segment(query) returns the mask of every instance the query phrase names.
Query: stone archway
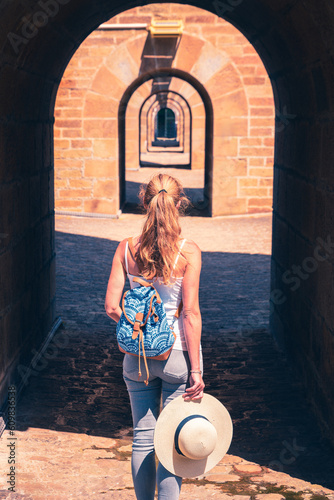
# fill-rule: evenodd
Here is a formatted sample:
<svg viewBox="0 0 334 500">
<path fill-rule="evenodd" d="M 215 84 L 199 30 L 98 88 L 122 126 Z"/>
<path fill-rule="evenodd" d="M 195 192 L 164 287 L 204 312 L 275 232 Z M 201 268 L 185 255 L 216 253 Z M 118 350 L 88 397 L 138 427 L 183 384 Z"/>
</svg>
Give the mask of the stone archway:
<svg viewBox="0 0 334 500">
<path fill-rule="evenodd" d="M 126 133 L 125 129 L 126 123 L 126 113 L 129 102 L 132 96 L 142 85 L 151 80 L 163 76 L 174 77 L 183 80 L 192 86 L 200 97 L 204 106 L 205 112 L 205 142 L 204 149 L 205 153 L 204 160 L 204 197 L 210 213 L 212 212 L 212 192 L 213 160 L 213 146 L 214 128 L 213 109 L 211 100 L 209 95 L 204 87 L 197 79 L 181 70 L 173 68 L 160 68 L 162 69 L 152 71 L 137 78 L 126 90 L 122 97 L 119 107 L 118 118 L 119 158 L 119 172 L 120 204 L 121 208 L 125 201 L 125 173 L 126 151 Z"/>
<path fill-rule="evenodd" d="M 152 148 L 155 137 L 157 115 L 160 111 L 162 105 L 157 98 L 163 95 L 163 102 L 165 106 L 170 108 L 174 114 L 174 120 L 177 116 L 176 133 L 176 138 L 177 144 L 175 144 L 172 151 L 176 151 L 187 155 L 186 161 L 182 165 L 191 166 L 192 146 L 192 119 L 191 108 L 188 102 L 180 93 L 173 90 L 167 91 L 157 91 L 148 96 L 142 104 L 139 110 L 139 118 L 138 122 L 139 134 L 139 163 L 141 167 L 143 163 L 142 153 L 145 149 L 146 143 L 146 154 L 155 151 Z M 159 151 L 159 144 L 156 146 Z"/>
<path fill-rule="evenodd" d="M 334 373 L 334 315 L 332 306 L 334 290 L 331 275 L 333 271 L 331 233 L 333 225 L 332 191 L 334 187 L 332 162 L 334 150 L 332 139 L 334 129 L 333 94 L 334 67 L 332 58 L 334 10 L 330 0 L 319 3 L 315 0 L 274 3 L 268 0 L 249 0 L 237 2 L 196 2 L 197 6 L 216 12 L 234 25 L 249 39 L 263 60 L 273 85 L 276 108 L 275 168 L 274 185 L 274 223 L 272 265 L 272 331 L 285 347 L 304 383 L 319 419 L 333 441 L 334 405 L 331 386 Z M 53 114 L 55 97 L 62 74 L 74 52 L 88 34 L 102 22 L 134 5 L 118 1 L 55 0 L 53 11 L 40 16 L 41 2 L 26 1 L 21 3 L 8 3 L 2 7 L 1 54 L 0 87 L 1 111 L 1 242 L 0 267 L 2 275 L 0 328 L 2 345 L 6 347 L 1 350 L 1 401 L 5 401 L 7 384 L 14 379 L 16 365 L 25 357 L 31 357 L 30 348 L 41 344 L 55 319 L 53 177 Z M 302 266 L 307 258 L 319 254 L 325 260 L 319 263 L 318 270 L 309 274 L 296 291 L 281 279 L 298 261 Z M 180 5 L 174 11 L 179 13 L 184 6 Z"/>
<path fill-rule="evenodd" d="M 82 44 L 66 70 L 57 96 L 55 130 L 55 204 L 57 213 L 117 216 L 120 203 L 118 193 L 117 107 L 122 94 L 136 77 L 166 66 L 182 70 L 196 78 L 209 93 L 215 114 L 213 196 L 212 212 L 213 216 L 266 212 L 271 212 L 272 204 L 274 110 L 271 86 L 261 60 L 247 40 L 231 25 L 221 20 L 214 29 L 222 28 L 231 46 L 211 43 L 209 35 L 194 36 L 193 31 L 197 25 L 196 20 L 204 19 L 206 23 L 199 23 L 203 30 L 212 28 L 211 24 L 217 22 L 218 16 L 203 14 L 203 10 L 188 6 L 188 11 L 198 16 L 183 15 L 185 19 L 191 19 L 175 48 L 172 38 L 167 44 L 155 43 L 150 36 L 139 31 L 114 31 L 120 18 L 136 20 L 139 14 L 133 9 L 113 18 L 110 33 L 101 26 Z M 175 91 L 186 93 L 194 112 L 194 122 L 192 168 L 203 169 L 204 155 L 204 127 L 205 113 L 200 97 L 185 81 L 166 78 L 164 88 L 170 88 L 171 82 Z M 154 90 L 158 83 L 153 80 L 151 91 L 148 82 L 139 88 L 129 104 L 126 147 L 128 167 L 136 169 L 139 163 L 138 150 L 137 109 L 140 100 Z M 159 7 L 164 16 L 175 4 L 167 4 L 166 9 Z M 147 21 L 151 16 L 138 17 Z"/>
</svg>

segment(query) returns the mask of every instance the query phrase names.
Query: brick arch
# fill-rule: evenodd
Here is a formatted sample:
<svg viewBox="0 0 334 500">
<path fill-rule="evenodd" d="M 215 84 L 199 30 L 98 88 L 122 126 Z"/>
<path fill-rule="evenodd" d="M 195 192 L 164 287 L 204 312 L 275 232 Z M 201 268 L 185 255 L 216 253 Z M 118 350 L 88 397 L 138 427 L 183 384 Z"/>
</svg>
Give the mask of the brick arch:
<svg viewBox="0 0 334 500">
<path fill-rule="evenodd" d="M 214 133 L 214 164 L 212 172 L 212 214 L 217 215 L 272 211 L 272 161 L 273 151 L 271 130 L 274 126 L 272 97 L 252 97 L 254 84 L 264 81 L 264 77 L 248 77 L 243 80 L 241 71 L 250 70 L 245 64 L 259 64 L 258 56 L 250 55 L 238 65 L 237 60 L 208 41 L 185 32 L 180 41 L 172 67 L 193 75 L 205 88 L 210 96 L 215 112 Z M 89 69 L 81 76 L 91 80 L 82 89 L 84 105 L 81 109 L 81 126 L 84 142 L 88 144 L 86 158 L 79 139 L 72 149 L 73 160 L 82 164 L 83 178 L 77 178 L 78 171 L 73 171 L 74 179 L 68 179 L 68 157 L 65 165 L 65 181 L 57 165 L 64 163 L 60 153 L 60 162 L 56 162 L 56 208 L 61 211 L 71 209 L 75 211 L 116 214 L 122 203 L 117 196 L 118 175 L 117 171 L 118 153 L 112 136 L 116 137 L 116 119 L 118 102 L 126 88 L 142 71 L 141 61 L 147 35 L 134 35 L 115 48 L 106 46 L 100 58 L 95 57 L 96 70 Z M 177 90 L 184 92 L 194 110 L 194 150 L 192 168 L 201 168 L 205 157 L 203 127 L 200 118 L 203 113 L 196 92 L 173 80 Z M 132 163 L 137 161 L 137 135 L 136 124 L 128 130 L 127 153 Z M 56 119 L 56 127 L 63 125 L 62 134 L 66 133 L 66 127 L 71 127 L 71 121 Z M 150 89 L 144 86 L 138 89 L 137 106 Z M 266 129 L 252 126 L 255 121 L 263 123 L 263 119 L 273 126 Z M 65 81 L 72 76 L 70 71 L 65 76 Z M 73 114 L 80 113 L 80 109 L 73 108 Z M 79 117 L 74 121 L 79 125 Z M 154 61 L 150 64 L 154 70 Z M 263 139 L 264 133 L 269 136 Z"/>
<path fill-rule="evenodd" d="M 332 57 L 334 34 L 332 29 L 334 14 L 331 0 L 312 0 L 274 3 L 269 0 L 246 0 L 218 13 L 235 26 L 250 40 L 262 59 L 272 82 L 276 111 L 273 248 L 272 259 L 272 297 L 272 330 L 285 346 L 308 390 L 309 397 L 330 438 L 334 442 L 334 407 L 331 384 L 334 374 L 334 313 L 332 308 L 334 289 L 331 279 L 333 264 L 329 257 L 320 270 L 309 275 L 307 283 L 296 292 L 282 282 L 282 274 L 297 262 L 301 263 L 316 250 L 320 240 L 326 243 L 333 227 L 332 191 L 334 187 L 332 161 L 334 149 L 332 140 L 334 129 L 334 67 Z M 40 345 L 55 319 L 53 181 L 53 115 L 55 98 L 62 74 L 75 51 L 91 31 L 116 14 L 134 6 L 133 2 L 97 0 L 73 0 L 61 3 L 58 13 L 28 39 L 23 36 L 23 19 L 28 13 L 33 17 L 40 5 L 32 0 L 19 3 L 10 1 L 3 5 L 1 23 L 7 28 L 0 31 L 1 58 L 0 77 L 1 122 L 0 174 L 1 184 L 1 269 L 2 277 L 0 331 L 2 345 L 7 346 L 1 354 L 1 401 L 5 400 L 8 384 L 14 379 L 18 362 L 29 357 L 31 348 Z M 198 0 L 195 5 L 215 13 L 214 4 Z M 174 5 L 175 16 L 182 11 L 183 5 Z"/>
<path fill-rule="evenodd" d="M 172 90 L 166 91 L 157 91 L 149 95 L 143 102 L 139 110 L 139 118 L 138 122 L 139 134 L 139 164 L 141 160 L 141 152 L 143 151 L 145 142 L 145 136 L 142 132 L 143 124 L 147 124 L 146 137 L 147 142 L 153 138 L 152 124 L 153 120 L 152 114 L 161 106 L 158 101 L 154 100 L 158 95 L 162 93 L 167 95 L 167 107 L 171 107 L 174 112 L 178 113 L 180 118 L 179 123 L 181 129 L 178 133 L 179 146 L 178 151 L 189 155 L 189 163 L 191 166 L 192 142 L 192 118 L 191 109 L 188 103 L 181 94 Z M 186 131 L 188 131 L 187 140 L 185 139 Z M 150 106 L 146 111 L 146 105 Z M 148 101 L 153 100 L 151 104 Z"/>
<path fill-rule="evenodd" d="M 139 121 L 142 107 L 145 105 L 146 100 L 153 96 L 156 96 L 159 92 L 152 93 L 149 83 L 144 83 L 134 92 L 127 108 L 126 118 L 127 122 L 126 129 L 126 168 L 138 168 L 140 161 L 140 150 L 143 145 L 142 136 L 140 129 L 138 134 Z M 137 95 L 138 91 L 142 90 L 142 86 L 146 88 L 145 93 L 140 95 L 139 100 Z M 135 101 L 135 105 L 131 105 L 133 100 Z M 188 145 L 187 151 L 189 154 L 189 143 Z M 178 99 L 178 93 L 174 94 Z M 168 92 L 173 93 L 174 91 L 169 90 Z"/>
<path fill-rule="evenodd" d="M 213 157 L 213 112 L 212 103 L 209 95 L 203 85 L 195 78 L 191 75 L 181 70 L 174 68 L 161 68 L 140 76 L 130 84 L 124 93 L 119 104 L 118 117 L 119 159 L 120 198 L 120 204 L 125 202 L 125 158 L 126 145 L 125 141 L 126 135 L 125 131 L 127 107 L 131 98 L 140 87 L 154 78 L 158 78 L 162 76 L 174 77 L 184 81 L 194 88 L 201 99 L 205 109 L 205 148 L 204 171 L 204 196 L 207 201 L 209 213 L 212 209 L 212 179 Z"/>
</svg>

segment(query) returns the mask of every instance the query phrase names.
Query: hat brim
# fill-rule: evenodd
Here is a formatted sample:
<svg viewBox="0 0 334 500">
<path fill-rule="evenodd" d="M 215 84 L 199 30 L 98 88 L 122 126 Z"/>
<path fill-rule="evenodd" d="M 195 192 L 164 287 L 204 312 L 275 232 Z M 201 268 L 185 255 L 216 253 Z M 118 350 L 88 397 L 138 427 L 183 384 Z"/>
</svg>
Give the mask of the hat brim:
<svg viewBox="0 0 334 500">
<path fill-rule="evenodd" d="M 178 476 L 186 478 L 197 477 L 212 469 L 223 457 L 227 452 L 231 444 L 233 432 L 233 426 L 231 418 L 228 411 L 222 403 L 212 396 L 205 393 L 201 400 L 193 401 L 185 401 L 182 395 L 176 398 L 166 405 L 159 417 L 155 428 L 154 441 L 155 450 L 160 463 L 170 472 Z M 214 426 L 217 432 L 217 445 L 209 456 L 200 460 L 193 460 L 179 454 L 175 449 L 174 440 L 175 433 L 181 421 L 185 418 L 194 414 L 206 417 Z"/>
</svg>

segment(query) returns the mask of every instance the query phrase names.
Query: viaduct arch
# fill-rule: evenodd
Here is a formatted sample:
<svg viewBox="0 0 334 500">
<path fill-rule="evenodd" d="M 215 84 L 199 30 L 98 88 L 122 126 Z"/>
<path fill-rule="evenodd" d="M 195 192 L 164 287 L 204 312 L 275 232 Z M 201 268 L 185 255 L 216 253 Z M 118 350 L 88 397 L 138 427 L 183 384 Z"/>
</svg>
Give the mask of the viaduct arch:
<svg viewBox="0 0 334 500">
<path fill-rule="evenodd" d="M 152 79 L 165 76 L 172 77 L 176 77 L 189 83 L 197 91 L 203 102 L 205 111 L 205 153 L 204 168 L 205 172 L 204 177 L 204 195 L 209 205 L 209 210 L 211 213 L 212 196 L 213 138 L 213 109 L 210 97 L 203 85 L 195 78 L 191 75 L 181 70 L 174 68 L 164 68 L 152 71 L 139 76 L 125 91 L 120 102 L 118 115 L 119 139 L 119 174 L 120 198 L 121 206 L 125 199 L 125 138 L 126 112 L 127 106 L 131 97 L 138 88 L 144 83 Z"/>
</svg>

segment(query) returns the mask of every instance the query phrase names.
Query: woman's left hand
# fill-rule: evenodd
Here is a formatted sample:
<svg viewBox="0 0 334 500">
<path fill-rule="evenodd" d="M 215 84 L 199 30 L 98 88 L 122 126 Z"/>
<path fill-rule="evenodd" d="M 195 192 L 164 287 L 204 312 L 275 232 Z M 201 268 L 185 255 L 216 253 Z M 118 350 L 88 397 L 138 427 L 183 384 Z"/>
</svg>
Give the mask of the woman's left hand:
<svg viewBox="0 0 334 500">
<path fill-rule="evenodd" d="M 189 381 L 190 381 L 190 387 L 186 389 L 186 391 L 184 395 L 183 393 L 183 397 L 186 401 L 193 400 L 198 400 L 202 398 L 205 385 L 203 381 L 202 376 L 200 373 L 191 373 Z"/>
</svg>

